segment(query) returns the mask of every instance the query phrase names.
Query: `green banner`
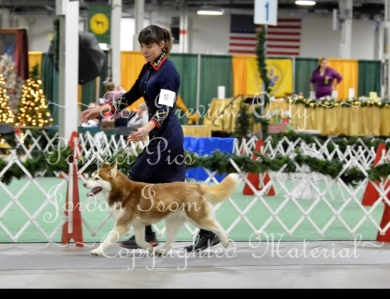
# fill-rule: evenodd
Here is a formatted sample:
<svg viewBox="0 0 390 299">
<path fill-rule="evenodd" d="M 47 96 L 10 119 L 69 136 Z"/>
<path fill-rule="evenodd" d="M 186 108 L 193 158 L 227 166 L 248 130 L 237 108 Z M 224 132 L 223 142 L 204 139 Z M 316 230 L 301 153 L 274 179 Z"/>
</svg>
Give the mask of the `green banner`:
<svg viewBox="0 0 390 299">
<path fill-rule="evenodd" d="M 110 38 L 111 24 L 111 6 L 107 5 L 88 5 L 88 32 L 94 33 L 99 43 L 103 43 L 110 44 L 111 42 Z"/>
</svg>

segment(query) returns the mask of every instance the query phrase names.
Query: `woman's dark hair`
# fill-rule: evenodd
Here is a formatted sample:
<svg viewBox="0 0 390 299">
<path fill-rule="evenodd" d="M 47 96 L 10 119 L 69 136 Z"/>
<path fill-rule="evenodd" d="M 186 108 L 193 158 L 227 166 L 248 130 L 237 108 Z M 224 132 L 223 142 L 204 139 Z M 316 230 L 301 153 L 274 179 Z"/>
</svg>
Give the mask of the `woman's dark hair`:
<svg viewBox="0 0 390 299">
<path fill-rule="evenodd" d="M 327 58 L 323 57 L 324 58 L 320 58 L 318 64 L 317 68 L 318 70 L 321 66 L 321 63 L 325 60 L 327 60 Z"/>
<path fill-rule="evenodd" d="M 141 44 L 149 45 L 154 43 L 159 44 L 163 41 L 165 42 L 164 46 L 163 51 L 169 56 L 172 46 L 172 38 L 171 34 L 167 29 L 154 25 L 150 25 L 142 30 L 139 34 L 138 39 L 139 43 Z"/>
</svg>

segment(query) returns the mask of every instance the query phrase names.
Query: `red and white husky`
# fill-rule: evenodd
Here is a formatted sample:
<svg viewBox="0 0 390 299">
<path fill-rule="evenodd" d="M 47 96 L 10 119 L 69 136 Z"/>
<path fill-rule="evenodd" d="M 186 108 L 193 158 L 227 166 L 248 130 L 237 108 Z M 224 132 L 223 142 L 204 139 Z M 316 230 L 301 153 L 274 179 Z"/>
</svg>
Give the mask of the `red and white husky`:
<svg viewBox="0 0 390 299">
<path fill-rule="evenodd" d="M 180 182 L 153 184 L 132 181 L 124 174 L 118 170 L 116 163 L 112 166 L 106 161 L 92 176 L 88 181 L 84 183 L 84 187 L 91 190 L 87 196 L 94 196 L 99 193 L 103 194 L 116 220 L 115 226 L 98 248 L 91 251 L 91 255 L 102 255 L 111 245 L 119 241 L 129 230 L 133 226 L 136 242 L 140 247 L 158 255 L 164 255 L 169 252 L 179 229 L 187 220 L 199 228 L 214 232 L 219 238 L 223 246 L 227 248 L 229 244 L 227 236 L 221 227 L 215 221 L 213 205 L 226 200 L 233 194 L 239 179 L 239 175 L 235 173 L 228 174 L 219 184 L 211 186 L 203 184 Z M 145 239 L 145 226 L 159 222 L 165 219 L 167 235 L 166 242 L 162 248 L 153 252 L 154 248 Z"/>
</svg>

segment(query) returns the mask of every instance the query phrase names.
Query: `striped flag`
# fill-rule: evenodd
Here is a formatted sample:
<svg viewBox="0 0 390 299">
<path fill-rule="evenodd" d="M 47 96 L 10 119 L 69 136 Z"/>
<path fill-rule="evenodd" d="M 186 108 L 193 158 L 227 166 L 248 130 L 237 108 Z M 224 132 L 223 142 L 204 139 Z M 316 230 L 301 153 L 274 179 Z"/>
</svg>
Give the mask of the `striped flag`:
<svg viewBox="0 0 390 299">
<path fill-rule="evenodd" d="M 278 19 L 277 26 L 267 26 L 267 42 L 266 40 L 267 51 L 266 55 L 291 56 L 299 56 L 300 50 L 301 20 L 299 19 Z M 253 15 L 242 15 L 232 14 L 231 17 L 229 41 L 229 53 L 234 54 L 242 54 L 255 55 L 255 50 L 257 42 L 256 34 L 260 29 L 262 25 L 254 24 L 254 19 Z"/>
<path fill-rule="evenodd" d="M 267 26 L 267 38 L 266 36 L 267 55 L 292 56 L 300 56 L 300 46 L 301 24 L 301 19 L 278 19 L 277 26 Z"/>
<path fill-rule="evenodd" d="M 254 55 L 257 42 L 256 32 L 261 28 L 261 25 L 254 24 L 254 15 L 244 15 L 232 14 L 231 17 L 230 27 L 229 46 L 229 53 L 236 54 L 247 54 Z"/>
</svg>

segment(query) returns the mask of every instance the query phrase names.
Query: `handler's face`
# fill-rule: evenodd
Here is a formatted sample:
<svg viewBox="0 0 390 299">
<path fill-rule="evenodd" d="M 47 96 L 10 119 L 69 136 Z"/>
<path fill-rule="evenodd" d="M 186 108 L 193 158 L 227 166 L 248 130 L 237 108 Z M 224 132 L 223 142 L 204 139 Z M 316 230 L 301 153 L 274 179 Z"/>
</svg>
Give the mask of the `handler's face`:
<svg viewBox="0 0 390 299">
<path fill-rule="evenodd" d="M 159 45 L 156 43 L 146 45 L 142 43 L 140 44 L 140 48 L 143 55 L 147 62 L 154 62 L 158 56 L 160 56 L 162 52 L 163 46 L 163 42 Z"/>
</svg>

